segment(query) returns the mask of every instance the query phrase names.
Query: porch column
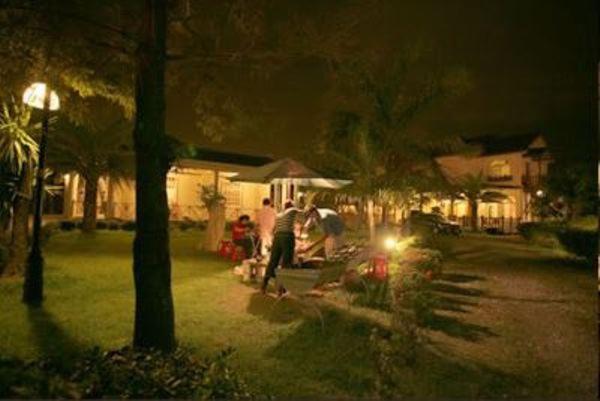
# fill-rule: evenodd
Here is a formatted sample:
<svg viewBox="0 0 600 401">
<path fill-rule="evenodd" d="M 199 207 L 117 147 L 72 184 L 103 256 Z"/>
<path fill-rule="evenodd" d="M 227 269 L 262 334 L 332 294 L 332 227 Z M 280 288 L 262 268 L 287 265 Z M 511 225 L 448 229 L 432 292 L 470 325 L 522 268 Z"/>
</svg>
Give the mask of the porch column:
<svg viewBox="0 0 600 401">
<path fill-rule="evenodd" d="M 107 185 L 107 201 L 106 216 L 104 216 L 108 219 L 113 219 L 115 216 L 114 193 L 114 181 L 111 177 L 107 177 L 108 184 Z"/>
<path fill-rule="evenodd" d="M 217 170 L 213 170 L 214 178 L 214 190 L 215 192 L 219 192 L 219 171 Z"/>
<path fill-rule="evenodd" d="M 63 202 L 63 217 L 68 219 L 72 217 L 73 209 L 73 192 L 75 176 L 74 174 L 65 174 L 64 177 Z"/>
</svg>

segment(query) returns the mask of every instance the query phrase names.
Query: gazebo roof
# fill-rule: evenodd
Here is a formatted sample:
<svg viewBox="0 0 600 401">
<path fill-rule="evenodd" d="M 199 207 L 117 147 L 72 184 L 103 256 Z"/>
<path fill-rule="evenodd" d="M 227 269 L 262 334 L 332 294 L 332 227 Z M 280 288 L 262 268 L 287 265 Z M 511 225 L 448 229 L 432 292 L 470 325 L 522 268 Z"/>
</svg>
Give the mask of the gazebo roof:
<svg viewBox="0 0 600 401">
<path fill-rule="evenodd" d="M 261 183 L 269 184 L 287 182 L 303 186 L 337 189 L 349 184 L 352 181 L 325 177 L 321 174 L 299 162 L 289 158 L 284 158 L 252 169 L 234 176 L 230 178 L 231 181 Z"/>
</svg>

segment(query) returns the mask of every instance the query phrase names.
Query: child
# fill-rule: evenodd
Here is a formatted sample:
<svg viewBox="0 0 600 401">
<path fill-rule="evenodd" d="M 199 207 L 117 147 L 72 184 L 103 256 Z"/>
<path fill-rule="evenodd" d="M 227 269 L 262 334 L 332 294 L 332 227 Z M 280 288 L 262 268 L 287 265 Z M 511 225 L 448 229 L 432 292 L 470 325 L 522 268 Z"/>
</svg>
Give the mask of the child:
<svg viewBox="0 0 600 401">
<path fill-rule="evenodd" d="M 242 215 L 237 219 L 239 220 L 232 225 L 232 240 L 234 245 L 242 247 L 245 253 L 245 259 L 253 258 L 254 250 L 253 242 L 250 236 L 250 226 L 249 228 L 250 217 L 247 215 Z"/>
</svg>

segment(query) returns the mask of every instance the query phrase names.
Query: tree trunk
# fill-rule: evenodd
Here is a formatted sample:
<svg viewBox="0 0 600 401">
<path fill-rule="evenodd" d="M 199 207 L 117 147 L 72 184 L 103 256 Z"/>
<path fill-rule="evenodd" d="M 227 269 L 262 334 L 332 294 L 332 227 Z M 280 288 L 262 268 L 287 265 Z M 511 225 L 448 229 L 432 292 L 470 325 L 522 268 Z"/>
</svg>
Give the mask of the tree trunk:
<svg viewBox="0 0 600 401">
<path fill-rule="evenodd" d="M 25 166 L 23 170 L 21 179 L 19 185 L 19 193 L 13 204 L 12 231 L 8 260 L 2 273 L 6 276 L 22 273 L 25 269 L 28 254 L 28 247 L 29 219 L 31 200 L 31 167 Z"/>
<path fill-rule="evenodd" d="M 135 309 L 134 346 L 144 348 L 152 347 L 165 351 L 172 351 L 175 346 L 174 313 L 171 285 L 171 266 L 169 246 L 168 218 L 169 214 L 166 187 L 166 177 L 169 167 L 165 129 L 165 85 L 164 81 L 165 63 L 167 0 L 145 0 L 141 28 L 140 45 L 136 55 L 136 110 L 134 136 L 136 159 L 136 230 L 133 250 L 134 262 L 133 267 L 136 296 Z"/>
<path fill-rule="evenodd" d="M 98 184 L 98 178 L 91 177 L 86 179 L 85 183 L 84 194 L 83 210 L 82 231 L 86 233 L 90 233 L 95 231 L 97 219 L 97 206 Z"/>
<path fill-rule="evenodd" d="M 356 203 L 356 204 L 358 219 L 359 225 L 358 223 L 358 228 L 363 228 L 365 223 L 366 218 L 365 213 L 365 202 L 364 198 L 360 197 Z"/>
<path fill-rule="evenodd" d="M 203 250 L 210 252 L 216 252 L 219 244 L 224 235 L 226 219 L 225 212 L 225 206 L 221 204 L 215 204 L 209 208 L 209 212 L 208 223 L 204 239 Z"/>
<path fill-rule="evenodd" d="M 470 223 L 472 231 L 477 231 L 478 229 L 478 205 L 477 200 L 469 200 L 470 214 L 470 218 L 471 222 Z"/>
<path fill-rule="evenodd" d="M 389 213 L 389 207 L 387 203 L 383 203 L 382 206 L 382 212 L 381 221 L 383 224 L 387 224 L 388 223 Z"/>
<path fill-rule="evenodd" d="M 374 241 L 376 235 L 375 228 L 374 206 L 374 203 L 372 199 L 368 199 L 367 202 L 367 213 L 369 232 L 371 242 L 372 241 Z"/>
</svg>

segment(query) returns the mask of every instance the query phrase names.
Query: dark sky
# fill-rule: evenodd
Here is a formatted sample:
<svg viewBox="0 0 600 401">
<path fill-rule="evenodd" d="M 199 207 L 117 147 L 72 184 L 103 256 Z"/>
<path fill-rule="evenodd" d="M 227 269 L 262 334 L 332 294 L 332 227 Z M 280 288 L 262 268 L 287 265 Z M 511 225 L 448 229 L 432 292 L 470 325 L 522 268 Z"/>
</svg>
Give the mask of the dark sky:
<svg viewBox="0 0 600 401">
<path fill-rule="evenodd" d="M 397 43 L 423 42 L 433 50 L 439 63 L 466 68 L 473 88 L 465 94 L 436 105 L 415 122 L 415 131 L 451 132 L 463 135 L 525 133 L 539 131 L 546 135 L 555 153 L 567 156 L 597 155 L 597 63 L 598 11 L 595 1 L 533 0 L 431 0 L 427 1 L 396 1 L 385 10 L 376 24 L 370 23 L 361 28 L 360 34 L 365 46 L 374 42 Z M 259 134 L 252 132 L 219 144 L 208 144 L 195 127 L 192 103 L 193 94 L 178 87 L 170 92 L 168 108 L 168 129 L 189 142 L 237 151 L 278 156 L 296 156 L 310 146 L 332 105 L 325 103 L 325 92 L 329 86 L 328 75 L 323 66 L 306 59 L 273 75 L 269 80 L 239 85 L 240 91 L 253 91 L 260 101 L 260 107 L 252 111 L 263 121 Z"/>
</svg>

